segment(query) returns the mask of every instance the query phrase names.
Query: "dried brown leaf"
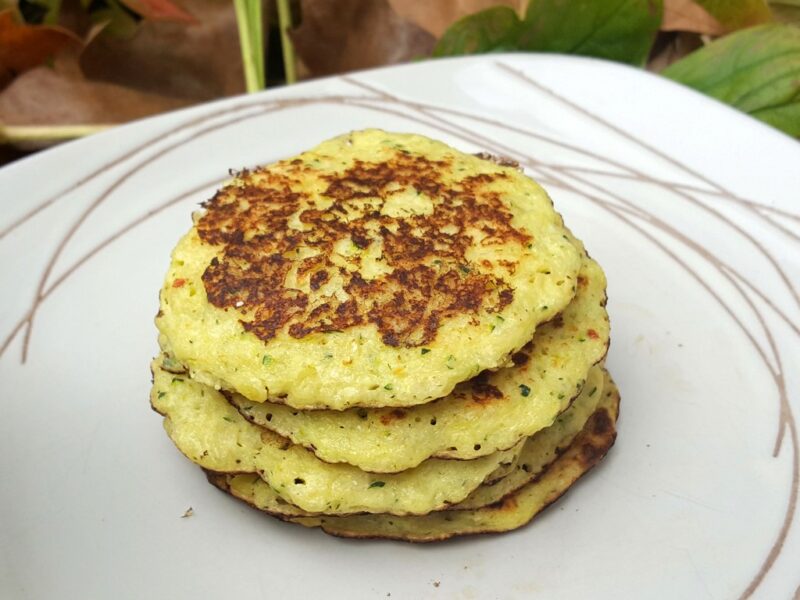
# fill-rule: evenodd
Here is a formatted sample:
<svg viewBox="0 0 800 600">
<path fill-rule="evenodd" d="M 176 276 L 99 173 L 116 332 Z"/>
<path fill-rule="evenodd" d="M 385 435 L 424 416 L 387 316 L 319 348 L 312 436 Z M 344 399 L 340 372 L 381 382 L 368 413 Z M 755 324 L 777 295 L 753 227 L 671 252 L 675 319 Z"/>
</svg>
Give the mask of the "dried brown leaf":
<svg viewBox="0 0 800 600">
<path fill-rule="evenodd" d="M 401 17 L 417 25 L 436 37 L 440 37 L 451 24 L 463 17 L 494 6 L 509 6 L 522 15 L 529 0 L 437 0 L 433 2 L 426 0 L 389 0 L 390 7 Z"/>
<path fill-rule="evenodd" d="M 657 37 L 655 42 L 647 65 L 647 69 L 654 72 L 659 72 L 674 62 L 675 62 L 699 48 L 703 46 L 701 34 L 689 32 L 661 32 Z"/>
<path fill-rule="evenodd" d="M 183 2 L 199 20 L 198 24 L 188 28 L 182 23 L 155 21 L 142 21 L 131 39 L 121 39 L 103 32 L 88 43 L 80 59 L 80 65 L 88 79 L 109 82 L 144 92 L 196 101 L 204 101 L 245 91 L 235 12 L 232 3 L 218 0 L 193 0 Z"/>
<path fill-rule="evenodd" d="M 683 31 L 716 36 L 724 33 L 725 29 L 717 20 L 701 6 L 692 0 L 665 0 L 663 18 L 661 27 L 662 31 Z"/>
<path fill-rule="evenodd" d="M 302 10 L 302 24 L 291 33 L 298 56 L 311 76 L 319 76 L 402 62 L 429 55 L 435 43 L 434 36 L 401 17 L 389 5 L 388 0 L 340 0 L 334 3 L 327 0 L 303 0 L 301 4 Z"/>
<path fill-rule="evenodd" d="M 76 36 L 67 30 L 56 26 L 32 25 L 17 22 L 11 9 L 0 12 L 0 87 L 12 79 L 18 74 L 42 64 L 59 52 L 72 45 L 79 45 L 80 41 Z"/>
<path fill-rule="evenodd" d="M 195 24 L 199 21 L 189 12 L 177 4 L 169 0 L 120 0 L 124 5 L 147 20 L 156 21 L 169 21 L 182 23 Z"/>
<path fill-rule="evenodd" d="M 187 100 L 142 92 L 107 83 L 88 81 L 83 77 L 74 56 L 60 56 L 52 67 L 42 66 L 30 70 L 17 77 L 0 95 L 0 121 L 9 125 L 38 125 L 118 123 L 182 107 L 191 104 Z"/>
</svg>

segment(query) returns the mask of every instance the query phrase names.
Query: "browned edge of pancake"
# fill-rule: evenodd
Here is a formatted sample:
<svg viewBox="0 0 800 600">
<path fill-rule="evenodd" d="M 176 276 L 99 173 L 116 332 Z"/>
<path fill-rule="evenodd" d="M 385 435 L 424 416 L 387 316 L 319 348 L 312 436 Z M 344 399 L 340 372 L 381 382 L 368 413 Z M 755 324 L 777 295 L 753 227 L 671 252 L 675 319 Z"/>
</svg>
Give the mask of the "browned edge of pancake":
<svg viewBox="0 0 800 600">
<path fill-rule="evenodd" d="M 616 391 L 616 403 L 610 411 L 605 408 L 599 408 L 591 415 L 584 428 L 561 454 L 526 485 L 534 485 L 552 469 L 569 464 L 577 465 L 579 470 L 576 475 L 568 485 L 559 490 L 525 522 L 513 529 L 518 529 L 527 525 L 540 513 L 566 493 L 573 485 L 602 460 L 615 443 L 617 433 L 615 425 L 619 412 L 619 395 Z M 422 539 L 412 538 L 389 534 L 383 535 L 348 533 L 327 528 L 323 519 L 319 527 L 326 533 L 336 537 L 360 539 L 382 539 L 420 543 L 436 542 L 462 536 L 506 532 L 511 530 L 489 528 L 466 532 L 448 532 Z M 516 496 L 520 488 L 491 505 L 475 510 L 510 511 L 517 507 Z M 205 471 L 209 482 L 221 490 L 230 493 L 226 475 Z M 294 522 L 293 517 L 268 511 L 257 507 L 244 500 L 236 498 L 255 509 L 286 522 Z M 335 515 L 342 517 L 349 515 Z"/>
<path fill-rule="evenodd" d="M 231 406 L 247 421 L 256 427 L 270 431 L 313 453 L 318 460 L 330 464 L 347 464 L 346 461 L 333 461 L 327 460 L 317 454 L 317 449 L 313 443 L 297 443 L 270 428 L 255 422 L 252 416 L 238 406 L 233 402 L 232 397 L 233 393 L 226 390 L 219 390 Z M 430 455 L 427 459 L 452 460 L 457 461 L 474 460 L 476 458 L 465 458 L 443 455 L 444 450 Z M 553 419 L 553 423 L 565 412 L 570 408 L 575 400 L 582 392 L 582 387 L 569 400 L 562 410 L 557 413 Z M 609 335 L 603 354 L 596 362 L 591 365 L 590 369 L 604 362 L 610 348 L 611 338 Z M 496 449 L 492 452 L 500 452 L 508 450 L 514 447 L 520 440 L 506 447 Z M 371 471 L 367 469 L 360 469 L 365 472 L 379 474 L 383 474 L 386 472 L 378 471 Z M 447 397 L 434 400 L 429 404 L 436 404 Z M 329 409 L 310 409 L 309 412 L 316 410 L 331 410 Z M 408 407 L 402 410 L 412 409 L 415 407 Z M 301 409 L 294 409 L 298 411 Z"/>
</svg>

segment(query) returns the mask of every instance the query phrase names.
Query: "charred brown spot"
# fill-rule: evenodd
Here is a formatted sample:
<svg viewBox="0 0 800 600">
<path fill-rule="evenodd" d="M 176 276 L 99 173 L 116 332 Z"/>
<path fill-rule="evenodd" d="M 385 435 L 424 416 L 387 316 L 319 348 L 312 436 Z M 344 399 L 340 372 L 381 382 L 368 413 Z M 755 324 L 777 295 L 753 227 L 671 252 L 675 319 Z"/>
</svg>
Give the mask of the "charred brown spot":
<svg viewBox="0 0 800 600">
<path fill-rule="evenodd" d="M 512 355 L 512 361 L 515 366 L 519 367 L 527 364 L 530 359 L 530 355 L 523 351 L 519 351 Z"/>
<path fill-rule="evenodd" d="M 481 373 L 469 382 L 472 389 L 472 401 L 482 406 L 503 398 L 503 393 L 496 387 L 488 383 L 488 377 L 485 373 Z"/>
<path fill-rule="evenodd" d="M 580 276 L 580 274 L 577 278 L 577 282 L 580 287 L 586 287 L 587 284 L 588 286 L 588 279 L 584 276 Z"/>
<path fill-rule="evenodd" d="M 515 495 L 512 494 L 498 501 L 488 505 L 486 508 L 494 510 L 503 511 L 510 511 L 515 509 L 518 505 Z"/>
<path fill-rule="evenodd" d="M 519 163 L 513 159 L 508 157 L 493 155 L 489 153 L 485 152 L 475 153 L 476 157 L 492 162 L 499 165 L 519 169 Z"/>
<path fill-rule="evenodd" d="M 513 291 L 503 279 L 466 260 L 467 251 L 477 243 L 487 245 L 528 244 L 531 236 L 511 226 L 512 215 L 497 192 L 488 187 L 494 181 L 508 176 L 504 173 L 472 175 L 454 183 L 445 183 L 441 175 L 451 164 L 447 161 L 434 161 L 399 150 L 392 159 L 376 163 L 358 161 L 342 172 L 321 177 L 327 186 L 321 198 L 304 197 L 297 190 L 302 176 L 315 176 L 315 170 L 297 159 L 269 170 L 264 169 L 241 173 L 238 181 L 217 192 L 205 205 L 207 211 L 197 224 L 198 235 L 206 243 L 221 246 L 218 256 L 211 261 L 202 276 L 209 302 L 217 307 L 242 311 L 244 328 L 267 341 L 283 330 L 298 339 L 316 332 L 342 331 L 360 325 L 375 324 L 387 346 L 420 346 L 434 339 L 443 321 L 460 314 L 500 311 L 513 301 Z M 360 256 L 338 257 L 333 264 L 334 245 L 346 239 L 361 251 L 377 241 L 384 251 L 379 261 L 386 266 L 385 273 L 367 281 L 359 274 Z M 381 213 L 387 200 L 398 192 L 424 194 L 433 199 L 433 213 L 392 217 Z M 323 296 L 316 292 L 336 276 L 347 296 Z M 293 276 L 297 282 L 288 288 L 287 277 Z M 341 267 L 341 260 L 347 260 L 351 268 Z M 290 227 L 290 219 L 302 225 Z"/>
<path fill-rule="evenodd" d="M 563 315 L 559 314 L 549 321 L 546 323 L 553 327 L 559 329 L 564 326 L 563 325 Z"/>
<path fill-rule="evenodd" d="M 612 432 L 614 429 L 614 424 L 608 412 L 604 410 L 598 410 L 591 417 L 590 429 L 592 433 L 598 436 L 602 436 Z"/>
<path fill-rule="evenodd" d="M 579 454 L 579 459 L 581 463 L 588 467 L 593 465 L 601 459 L 605 453 L 605 448 L 594 445 L 591 441 L 587 441 L 581 444 Z"/>
<path fill-rule="evenodd" d="M 394 421 L 402 419 L 406 416 L 406 412 L 401 409 L 395 409 L 390 412 L 382 414 L 380 418 L 381 424 L 388 425 Z"/>
<path fill-rule="evenodd" d="M 329 273 L 326 271 L 317 271 L 311 276 L 310 281 L 310 289 L 316 291 L 325 283 L 329 280 Z"/>
</svg>

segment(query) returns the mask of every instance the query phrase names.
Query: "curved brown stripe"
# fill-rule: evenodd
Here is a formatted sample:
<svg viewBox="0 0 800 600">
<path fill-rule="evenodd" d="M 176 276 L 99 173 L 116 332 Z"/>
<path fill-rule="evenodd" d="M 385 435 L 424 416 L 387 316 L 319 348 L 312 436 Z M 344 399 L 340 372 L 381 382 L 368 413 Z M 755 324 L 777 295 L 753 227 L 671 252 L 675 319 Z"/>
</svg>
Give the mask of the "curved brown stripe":
<svg viewBox="0 0 800 600">
<path fill-rule="evenodd" d="M 645 176 L 648 182 L 655 183 L 675 189 L 714 196 L 760 211 L 768 212 L 800 222 L 800 214 L 795 214 L 783 209 L 763 204 L 721 191 L 677 182 L 673 182 L 650 176 Z M 631 169 L 628 173 L 621 173 L 588 167 L 570 166 L 570 170 L 603 176 L 627 179 L 639 179 L 639 175 L 634 175 L 635 170 Z"/>
<path fill-rule="evenodd" d="M 790 495 L 790 499 L 784 519 L 784 524 L 762 568 L 756 576 L 743 597 L 749 596 L 757 587 L 771 567 L 775 559 L 779 555 L 793 518 L 796 508 L 796 502 L 798 482 L 796 477 L 793 477 Z M 656 242 L 660 246 L 677 260 L 707 289 L 736 321 L 762 358 L 767 368 L 776 376 L 763 350 L 749 331 L 733 312 L 715 292 L 710 288 L 682 261 L 654 238 L 648 234 L 652 241 Z M 776 379 L 776 383 L 780 381 L 779 387 L 781 394 L 781 414 L 787 414 L 793 431 L 794 431 L 794 420 L 786 396 L 786 391 L 781 376 L 780 380 Z M 796 437 L 793 437 L 793 467 L 796 472 L 798 463 Z M 741 294 L 760 317 L 760 313 L 743 291 L 737 286 Z M 705 254 L 706 258 L 713 261 L 718 260 L 714 256 L 703 248 L 695 246 Z M 572 190 L 580 195 L 585 195 L 579 190 L 572 188 Z M 646 217 L 654 218 L 645 211 L 641 211 Z M 696 203 L 699 202 L 695 199 L 690 197 L 688 199 Z M 724 220 L 730 222 L 726 217 L 719 215 Z M 726 275 L 726 272 L 720 269 L 721 274 Z M 761 248 L 766 255 L 766 249 Z M 711 214 L 718 214 L 715 210 Z M 639 208 L 634 206 L 632 204 L 632 208 Z M 384 97 L 391 97 L 384 94 Z M 689 240 L 684 235 L 683 238 Z M 762 324 L 766 326 L 762 319 Z M 720 265 L 716 265 L 718 269 Z M 735 281 L 731 282 L 735 285 Z"/>
<path fill-rule="evenodd" d="M 511 126 L 505 123 L 480 115 L 472 114 L 447 107 L 435 107 L 412 101 L 405 101 L 367 84 L 344 75 L 342 79 L 361 88 L 376 94 L 382 99 L 403 104 L 408 107 L 420 111 L 432 111 L 466 118 L 556 145 L 621 169 L 634 178 L 656 184 L 667 189 L 682 191 L 696 191 L 718 196 L 750 208 L 769 224 L 778 227 L 783 227 L 766 217 L 762 212 L 771 212 L 800 222 L 800 214 L 794 214 L 788 211 L 755 202 L 741 197 L 721 188 L 709 190 L 676 182 L 671 182 L 652 177 L 610 157 L 599 154 L 580 147 L 534 131 Z M 537 161 L 544 166 L 552 166 L 545 162 Z M 606 173 L 610 175 L 624 176 L 622 174 Z M 589 173 L 592 169 L 586 169 Z"/>
<path fill-rule="evenodd" d="M 486 148 L 490 148 L 498 154 L 505 154 L 540 172 L 542 168 L 554 169 L 569 176 L 571 167 L 561 167 L 544 163 L 529 157 L 522 157 L 516 150 L 496 141 L 474 135 L 464 135 L 461 131 L 453 129 L 459 126 L 438 117 L 437 123 L 428 121 L 390 109 L 382 108 L 378 109 L 369 103 L 362 100 L 351 104 L 357 104 L 367 108 L 371 108 L 392 114 L 395 114 L 425 125 L 434 127 L 472 142 Z M 800 335 L 800 326 L 794 323 L 789 316 L 778 307 L 762 292 L 756 288 L 742 275 L 728 266 L 723 265 L 737 274 L 735 275 L 764 300 L 776 313 L 783 320 L 796 332 Z M 638 180 L 662 186 L 666 189 L 675 193 L 694 204 L 701 204 L 697 200 L 674 188 L 673 184 L 663 182 L 640 173 L 630 168 L 632 175 L 636 175 Z M 436 115 L 430 115 L 428 108 L 423 105 L 415 104 L 414 108 L 437 120 Z M 556 183 L 550 178 L 544 179 L 537 173 L 537 179 L 551 183 Z M 399 98 L 387 97 L 396 102 L 402 102 Z M 604 158 L 597 155 L 591 155 L 601 161 Z M 520 133 L 524 130 L 514 130 Z M 365 89 L 372 89 L 368 85 Z M 446 123 L 447 127 L 441 125 Z"/>
<path fill-rule="evenodd" d="M 81 213 L 61 239 L 47 264 L 43 273 L 39 280 L 32 305 L 26 321 L 22 352 L 22 363 L 26 360 L 36 313 L 43 297 L 44 288 L 56 262 L 67 245 L 80 227 L 86 220 L 113 192 L 138 171 L 177 148 L 188 142 L 199 138 L 207 134 L 245 119 L 263 115 L 276 110 L 280 110 L 285 107 L 286 103 L 276 102 L 275 105 L 263 108 L 252 115 L 238 116 L 220 123 L 215 123 L 195 132 L 186 139 L 175 142 L 161 149 L 145 158 L 135 167 L 125 172 L 112 183 L 85 209 Z"/>
<path fill-rule="evenodd" d="M 497 62 L 497 66 L 540 91 L 554 98 L 635 144 L 672 164 L 687 173 L 723 192 L 731 193 L 717 183 L 669 155 L 633 136 L 628 132 L 580 106 L 537 82 L 523 73 L 503 63 Z M 686 196 L 698 206 L 723 221 L 751 242 L 756 249 L 764 255 L 773 266 L 790 291 L 796 303 L 800 306 L 800 298 L 794 285 L 774 258 L 758 240 L 740 226 L 724 215 L 691 197 Z"/>
<path fill-rule="evenodd" d="M 792 478 L 789 498 L 781 527 L 764 562 L 740 598 L 749 598 L 755 591 L 771 569 L 780 554 L 792 524 L 797 507 L 798 487 L 800 483 L 798 476 L 798 465 L 800 461 L 798 454 L 798 444 L 795 421 L 788 403 L 788 398 L 783 380 L 782 374 L 776 373 L 770 365 L 764 352 L 740 320 L 714 291 L 676 255 L 648 232 L 623 216 L 619 208 L 598 198 L 590 198 L 597 204 L 633 227 L 668 254 L 694 276 L 697 281 L 718 300 L 723 307 L 734 319 L 761 356 L 768 369 L 772 372 L 778 386 L 781 399 L 781 422 L 779 428 L 779 442 L 784 425 L 788 425 L 791 434 L 792 448 Z M 570 190 L 586 195 L 572 187 Z M 732 284 L 736 285 L 735 281 L 731 279 Z"/>
<path fill-rule="evenodd" d="M 20 226 L 42 211 L 110 169 L 124 162 L 149 147 L 155 142 L 165 139 L 181 131 L 230 112 L 235 112 L 244 108 L 237 105 L 226 109 L 194 118 L 171 127 L 134 147 L 108 162 L 102 165 L 76 181 L 63 187 L 57 192 L 50 195 L 41 203 L 10 223 L 0 231 L 0 240 Z"/>
<path fill-rule="evenodd" d="M 128 232 L 170 207 L 190 196 L 204 189 L 224 180 L 224 176 L 205 183 L 166 201 L 121 228 L 96 245 L 73 264 L 43 292 L 40 303 L 45 300 L 82 266 L 102 250 Z M 22 328 L 29 322 L 31 315 L 30 310 L 16 325 L 5 339 L 0 349 L 0 358 Z"/>
</svg>

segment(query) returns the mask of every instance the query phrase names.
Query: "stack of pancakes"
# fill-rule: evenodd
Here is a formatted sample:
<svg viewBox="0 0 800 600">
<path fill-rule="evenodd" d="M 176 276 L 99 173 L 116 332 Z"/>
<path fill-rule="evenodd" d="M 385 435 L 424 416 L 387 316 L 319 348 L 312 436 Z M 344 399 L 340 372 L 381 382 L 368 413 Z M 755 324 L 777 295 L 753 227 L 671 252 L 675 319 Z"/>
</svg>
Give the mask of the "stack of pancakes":
<svg viewBox="0 0 800 600">
<path fill-rule="evenodd" d="M 276 517 L 343 536 L 432 541 L 463 534 L 505 531 L 521 527 L 603 457 L 614 441 L 619 395 L 603 364 L 609 342 L 604 273 L 566 228 L 543 189 L 507 161 L 466 154 L 422 136 L 366 130 L 335 138 L 293 158 L 239 174 L 207 202 L 173 252 L 157 315 L 161 353 L 153 362 L 152 407 L 163 415 L 166 432 L 181 452 L 204 469 L 213 485 Z"/>
</svg>

